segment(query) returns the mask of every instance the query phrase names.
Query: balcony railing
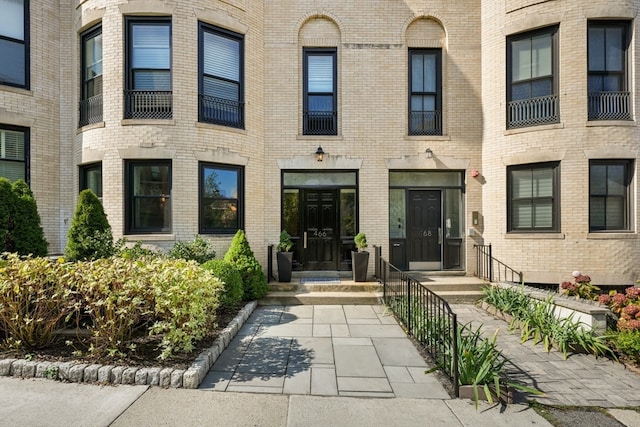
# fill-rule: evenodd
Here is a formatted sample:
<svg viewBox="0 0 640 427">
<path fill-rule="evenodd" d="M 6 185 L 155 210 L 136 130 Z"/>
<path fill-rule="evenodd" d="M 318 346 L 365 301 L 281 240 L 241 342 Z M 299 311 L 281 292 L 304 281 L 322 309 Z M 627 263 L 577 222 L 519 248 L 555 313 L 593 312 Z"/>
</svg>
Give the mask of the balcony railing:
<svg viewBox="0 0 640 427">
<path fill-rule="evenodd" d="M 442 135 L 442 115 L 441 111 L 414 111 L 410 111 L 409 135 Z"/>
<path fill-rule="evenodd" d="M 199 95 L 199 121 L 209 123 L 238 128 L 244 128 L 244 103 L 206 95 Z"/>
<path fill-rule="evenodd" d="M 103 120 L 103 98 L 102 94 L 101 94 L 79 101 L 79 127 L 100 122 Z"/>
<path fill-rule="evenodd" d="M 308 111 L 304 113 L 304 135 L 337 135 L 337 113 L 334 111 Z"/>
<path fill-rule="evenodd" d="M 590 92 L 588 95 L 588 120 L 631 120 L 631 97 L 630 92 Z"/>
<path fill-rule="evenodd" d="M 558 95 L 548 95 L 548 96 L 512 101 L 508 103 L 508 128 L 517 128 L 547 124 L 559 122 L 559 116 Z"/>
<path fill-rule="evenodd" d="M 149 91 L 131 90 L 125 92 L 125 119 L 172 119 L 172 91 Z"/>
</svg>

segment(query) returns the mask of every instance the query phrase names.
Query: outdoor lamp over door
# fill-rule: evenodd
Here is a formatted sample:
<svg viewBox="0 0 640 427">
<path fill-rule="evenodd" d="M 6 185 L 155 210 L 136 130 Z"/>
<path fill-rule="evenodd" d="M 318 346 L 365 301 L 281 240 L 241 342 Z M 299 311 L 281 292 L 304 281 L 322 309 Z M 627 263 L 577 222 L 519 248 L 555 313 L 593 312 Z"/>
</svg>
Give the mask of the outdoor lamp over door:
<svg viewBox="0 0 640 427">
<path fill-rule="evenodd" d="M 431 159 L 433 156 L 433 152 L 430 148 L 426 148 L 425 154 L 427 159 Z"/>
<path fill-rule="evenodd" d="M 315 153 L 316 159 L 318 162 L 322 162 L 325 154 L 321 146 L 319 146 L 316 151 Z"/>
</svg>

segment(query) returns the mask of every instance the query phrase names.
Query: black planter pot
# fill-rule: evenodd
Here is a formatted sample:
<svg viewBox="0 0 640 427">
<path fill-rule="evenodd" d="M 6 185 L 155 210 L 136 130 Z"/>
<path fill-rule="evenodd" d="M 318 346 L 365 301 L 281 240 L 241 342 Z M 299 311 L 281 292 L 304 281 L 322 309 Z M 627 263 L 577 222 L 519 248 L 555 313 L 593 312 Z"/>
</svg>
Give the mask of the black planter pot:
<svg viewBox="0 0 640 427">
<path fill-rule="evenodd" d="M 352 251 L 352 264 L 353 280 L 356 282 L 365 282 L 367 279 L 368 264 L 369 256 L 369 252 L 360 252 Z"/>
<path fill-rule="evenodd" d="M 293 252 L 277 252 L 278 280 L 280 282 L 290 282 L 292 275 L 292 268 Z"/>
</svg>

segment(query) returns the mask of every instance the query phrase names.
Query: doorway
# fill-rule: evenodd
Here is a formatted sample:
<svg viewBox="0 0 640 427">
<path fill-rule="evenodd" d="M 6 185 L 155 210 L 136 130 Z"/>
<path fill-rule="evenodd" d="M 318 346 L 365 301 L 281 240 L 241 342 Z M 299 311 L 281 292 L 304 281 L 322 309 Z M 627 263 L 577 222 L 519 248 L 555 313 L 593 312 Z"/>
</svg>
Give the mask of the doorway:
<svg viewBox="0 0 640 427">
<path fill-rule="evenodd" d="M 411 190 L 409 194 L 407 218 L 408 225 L 407 232 L 407 256 L 410 270 L 441 270 L 442 251 L 441 192 L 437 190 Z"/>
<path fill-rule="evenodd" d="M 303 190 L 303 213 L 302 222 L 304 254 L 303 263 L 306 270 L 338 270 L 338 241 L 339 233 L 337 229 L 337 214 L 338 210 L 336 204 L 337 190 L 327 189 Z"/>
</svg>

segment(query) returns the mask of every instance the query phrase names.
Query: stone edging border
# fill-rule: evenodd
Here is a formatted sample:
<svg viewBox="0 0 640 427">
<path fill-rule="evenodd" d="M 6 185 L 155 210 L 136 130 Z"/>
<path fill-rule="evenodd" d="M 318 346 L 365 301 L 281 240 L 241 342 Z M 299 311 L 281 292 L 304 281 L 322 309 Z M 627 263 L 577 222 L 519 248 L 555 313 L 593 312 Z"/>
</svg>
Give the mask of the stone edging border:
<svg viewBox="0 0 640 427">
<path fill-rule="evenodd" d="M 91 364 L 86 364 L 74 362 L 65 362 L 31 361 L 24 359 L 0 359 L 0 376 L 9 376 L 27 378 L 43 378 L 68 382 L 85 383 L 140 385 L 147 385 L 164 387 L 197 389 L 213 364 L 228 345 L 257 306 L 257 301 L 252 301 L 244 306 L 233 320 L 222 331 L 211 347 L 200 354 L 188 369 L 179 369 L 155 367 L 150 368 Z"/>
</svg>

